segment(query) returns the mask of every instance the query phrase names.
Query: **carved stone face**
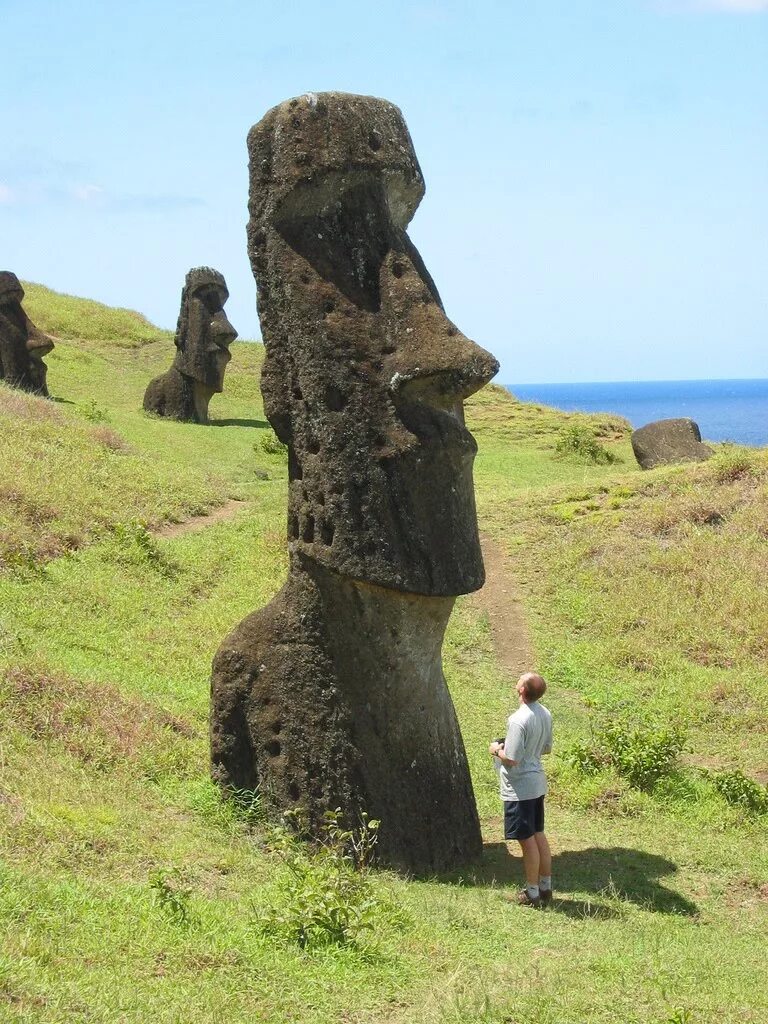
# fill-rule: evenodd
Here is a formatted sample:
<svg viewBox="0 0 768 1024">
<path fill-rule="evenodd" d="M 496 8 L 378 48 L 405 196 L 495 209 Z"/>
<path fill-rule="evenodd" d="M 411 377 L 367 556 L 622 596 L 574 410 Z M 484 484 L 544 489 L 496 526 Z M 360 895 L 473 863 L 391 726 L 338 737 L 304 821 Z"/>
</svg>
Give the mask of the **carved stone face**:
<svg viewBox="0 0 768 1024">
<path fill-rule="evenodd" d="M 258 286 L 260 315 L 267 355 L 261 380 L 266 412 L 279 437 L 289 446 L 288 538 L 293 551 L 346 575 L 394 589 L 433 595 L 454 595 L 478 589 L 485 580 L 477 533 L 472 471 L 476 443 L 464 426 L 463 400 L 490 380 L 499 368 L 495 358 L 464 336 L 446 316 L 434 283 L 405 230 L 424 192 L 423 180 L 401 112 L 387 101 L 330 92 L 290 101 L 270 111 L 248 134 L 251 174 L 249 252 Z"/>
<path fill-rule="evenodd" d="M 46 378 L 47 368 L 42 359 L 54 349 L 54 341 L 30 321 L 22 307 L 24 291 L 16 275 L 10 272 L 0 272 L 0 378 L 13 386 L 47 396 Z"/>
<path fill-rule="evenodd" d="M 229 346 L 237 336 L 223 309 L 228 293 L 223 277 L 217 272 L 209 268 L 197 268 L 188 273 L 184 287 L 176 338 L 177 353 L 173 364 L 180 372 L 216 392 L 223 391 L 224 372 L 231 357 Z"/>
</svg>

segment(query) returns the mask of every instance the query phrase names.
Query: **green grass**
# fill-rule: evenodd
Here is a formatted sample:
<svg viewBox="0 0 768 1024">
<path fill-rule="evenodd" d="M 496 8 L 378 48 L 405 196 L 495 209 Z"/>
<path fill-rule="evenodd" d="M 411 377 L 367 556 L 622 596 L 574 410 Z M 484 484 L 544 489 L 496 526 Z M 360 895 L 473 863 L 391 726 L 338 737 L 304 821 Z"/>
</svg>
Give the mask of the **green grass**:
<svg viewBox="0 0 768 1024">
<path fill-rule="evenodd" d="M 263 922 L 285 896 L 285 864 L 269 845 L 268 830 L 221 803 L 207 776 L 208 683 L 211 654 L 232 625 L 271 597 L 285 577 L 285 468 L 282 454 L 267 455 L 258 386 L 261 346 L 235 344 L 223 394 L 211 402 L 212 428 L 146 418 L 140 403 L 146 381 L 171 363 L 170 338 L 122 346 L 117 335 L 60 342 L 49 361 L 53 404 L 0 390 L 0 436 L 6 468 L 0 489 L 0 531 L 10 552 L 0 572 L 0 1019 L 41 1024 L 248 1022 L 486 1024 L 675 1024 L 766 1020 L 764 942 L 768 905 L 765 817 L 726 802 L 706 773 L 728 767 L 756 777 L 766 762 L 765 588 L 768 480 L 765 454 L 724 448 L 709 465 L 639 473 L 630 456 L 625 425 L 616 417 L 581 418 L 518 403 L 499 389 L 487 389 L 469 403 L 468 420 L 480 443 L 476 475 L 481 525 L 509 547 L 557 722 L 548 825 L 556 856 L 557 909 L 542 915 L 510 906 L 502 898 L 523 876 L 501 842 L 500 809 L 486 747 L 509 713 L 510 682 L 495 660 L 488 621 L 474 600 L 459 599 L 445 643 L 445 667 L 466 743 L 487 845 L 483 864 L 454 877 L 413 882 L 379 871 L 376 890 L 399 908 L 404 924 L 387 918 L 357 947 L 305 951 L 264 935 Z M 611 766 L 585 775 L 564 756 L 603 716 L 621 713 L 645 722 L 654 707 L 684 724 L 690 740 L 684 763 L 649 792 L 639 791 Z M 586 423 L 624 462 L 590 467 L 556 455 L 558 433 L 573 422 Z M 249 502 L 232 520 L 172 539 L 155 538 L 141 526 L 184 517 L 234 496 Z M 29 312 L 60 338 L 67 313 L 78 336 L 80 308 L 54 295 L 49 320 Z"/>
</svg>

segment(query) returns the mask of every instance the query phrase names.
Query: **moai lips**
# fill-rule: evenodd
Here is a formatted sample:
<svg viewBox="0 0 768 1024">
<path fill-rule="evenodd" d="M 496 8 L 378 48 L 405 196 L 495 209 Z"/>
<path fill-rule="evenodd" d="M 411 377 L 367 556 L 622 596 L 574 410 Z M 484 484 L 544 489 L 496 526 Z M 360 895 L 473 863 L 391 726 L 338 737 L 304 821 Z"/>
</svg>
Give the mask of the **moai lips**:
<svg viewBox="0 0 768 1024">
<path fill-rule="evenodd" d="M 46 381 L 47 369 L 44 359 L 54 348 L 53 340 L 33 324 L 23 309 L 24 290 L 15 274 L 7 272 L 0 272 L 0 379 L 15 387 L 48 397 Z"/>
<path fill-rule="evenodd" d="M 202 267 L 189 270 L 183 290 L 175 340 L 177 350 L 173 365 L 168 372 L 150 382 L 144 397 L 144 409 L 173 419 L 203 423 L 208 423 L 208 404 L 213 394 L 222 392 L 225 369 L 231 358 L 229 347 L 237 336 L 223 309 L 229 295 L 223 276 L 212 268 Z"/>
<path fill-rule="evenodd" d="M 269 606 L 250 616 L 224 641 L 214 661 L 212 723 L 213 773 L 224 786 L 261 789 L 280 807 L 302 806 L 315 824 L 327 810 L 340 806 L 351 824 L 363 810 L 382 821 L 378 847 L 383 860 L 412 872 L 448 869 L 477 856 L 482 844 L 463 743 L 441 667 L 441 643 L 455 596 L 481 587 L 483 578 L 471 472 L 477 444 L 464 426 L 463 400 L 490 380 L 499 367 L 494 358 L 462 334 L 446 316 L 435 285 L 405 232 L 425 189 L 403 116 L 391 103 L 373 98 L 330 93 L 287 101 L 269 112 L 248 134 L 251 181 L 248 237 L 266 353 L 262 382 L 266 414 L 289 453 L 288 538 L 291 566 L 287 584 Z"/>
</svg>

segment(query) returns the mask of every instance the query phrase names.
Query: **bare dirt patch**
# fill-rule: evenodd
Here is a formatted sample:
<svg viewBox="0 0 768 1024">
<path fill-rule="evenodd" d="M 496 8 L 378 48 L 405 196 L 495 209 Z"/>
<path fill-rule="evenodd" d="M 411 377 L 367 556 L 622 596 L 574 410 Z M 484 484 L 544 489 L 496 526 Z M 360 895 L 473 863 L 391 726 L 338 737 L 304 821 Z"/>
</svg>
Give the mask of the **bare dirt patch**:
<svg viewBox="0 0 768 1024">
<path fill-rule="evenodd" d="M 509 560 L 500 544 L 485 535 L 481 540 L 486 573 L 486 582 L 482 590 L 473 596 L 473 601 L 488 615 L 495 652 L 500 665 L 515 679 L 523 672 L 534 669 L 534 655 L 520 593 L 516 585 Z"/>
<path fill-rule="evenodd" d="M 231 519 L 240 510 L 249 504 L 246 500 L 230 499 L 222 505 L 201 516 L 196 516 L 181 523 L 169 524 L 150 531 L 156 537 L 171 539 L 192 532 L 209 527 L 223 521 Z"/>
</svg>

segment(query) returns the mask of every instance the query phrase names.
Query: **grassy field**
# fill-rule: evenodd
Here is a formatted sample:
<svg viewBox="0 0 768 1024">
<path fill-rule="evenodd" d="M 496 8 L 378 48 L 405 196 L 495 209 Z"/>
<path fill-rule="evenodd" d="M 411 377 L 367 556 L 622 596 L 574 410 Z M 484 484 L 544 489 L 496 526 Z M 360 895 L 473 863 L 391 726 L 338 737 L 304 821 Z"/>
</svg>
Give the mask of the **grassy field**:
<svg viewBox="0 0 768 1024">
<path fill-rule="evenodd" d="M 749 802 L 763 794 L 768 751 L 765 582 L 768 557 L 768 460 L 765 453 L 724 448 L 706 465 L 640 473 L 632 460 L 625 425 L 616 417 L 578 417 L 519 402 L 491 387 L 469 402 L 468 419 L 480 445 L 476 474 L 480 526 L 505 546 L 522 592 L 557 729 L 548 824 L 555 851 L 556 907 L 545 914 L 513 908 L 502 897 L 521 882 L 520 864 L 500 842 L 499 806 L 486 748 L 510 711 L 510 681 L 497 663 L 482 602 L 459 599 L 445 646 L 446 671 L 462 725 L 486 839 L 484 862 L 455 877 L 413 881 L 376 871 L 367 882 L 379 916 L 358 942 L 306 950 L 268 933 L 264 923 L 290 907 L 290 871 L 269 827 L 250 810 L 222 804 L 206 775 L 209 661 L 220 639 L 246 613 L 270 599 L 284 577 L 285 466 L 271 448 L 258 392 L 261 346 L 237 342 L 210 428 L 163 422 L 140 411 L 144 386 L 172 360 L 172 339 L 137 316 L 28 286 L 28 312 L 61 340 L 48 362 L 52 403 L 0 389 L 0 1020 L 55 1024 L 302 1022 L 465 1024 L 698 1024 L 768 1020 L 764 954 L 768 911 L 767 816 Z M 600 466 L 556 457 L 562 430 L 586 423 L 617 460 Z M 234 497 L 248 501 L 232 519 L 175 538 L 158 538 L 153 527 L 199 514 Z"/>
</svg>

